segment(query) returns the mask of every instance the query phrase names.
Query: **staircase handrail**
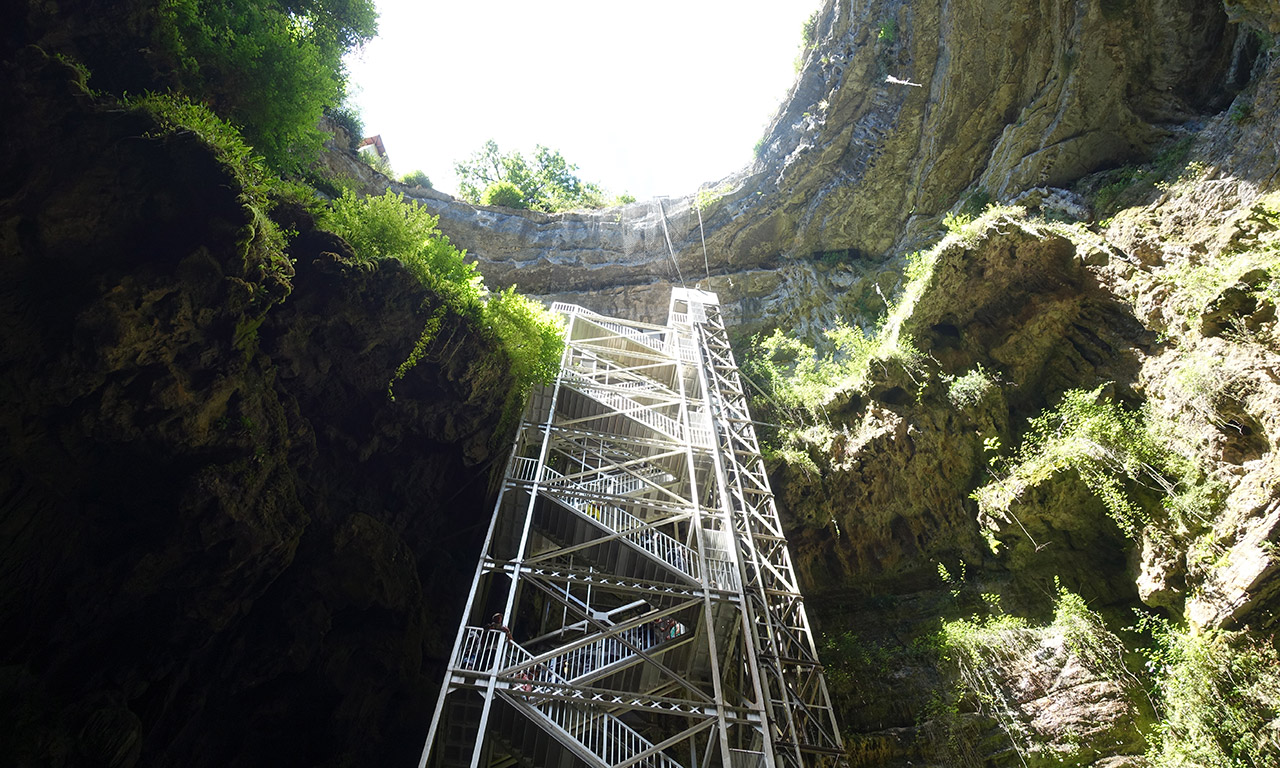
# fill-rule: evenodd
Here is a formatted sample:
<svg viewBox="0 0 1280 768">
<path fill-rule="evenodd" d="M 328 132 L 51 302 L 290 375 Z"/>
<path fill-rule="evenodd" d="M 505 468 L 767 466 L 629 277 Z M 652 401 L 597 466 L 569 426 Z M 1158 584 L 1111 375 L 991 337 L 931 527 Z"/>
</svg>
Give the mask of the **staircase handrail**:
<svg viewBox="0 0 1280 768">
<path fill-rule="evenodd" d="M 557 500 L 615 533 L 622 534 L 622 538 L 661 560 L 678 571 L 699 581 L 697 560 L 692 549 L 663 532 L 646 527 L 646 522 L 614 505 L 567 495 L 555 495 Z M 561 473 L 549 467 L 544 467 L 542 481 L 548 488 L 567 487 L 577 490 L 577 484 L 567 478 Z"/>
<path fill-rule="evenodd" d="M 631 648 L 648 651 L 669 641 L 684 637 L 688 630 L 683 624 L 674 623 L 670 626 L 660 627 L 647 623 L 623 630 L 616 634 L 600 633 L 591 641 L 584 644 L 580 641 L 571 644 L 569 648 L 554 656 L 543 655 L 539 665 L 548 665 L 551 669 L 571 683 L 577 683 L 602 669 L 637 658 L 638 654 Z"/>
<path fill-rule="evenodd" d="M 655 351 L 663 352 L 665 345 L 665 332 L 655 331 L 648 333 L 639 330 L 610 320 L 600 314 L 581 306 L 564 302 L 553 302 L 551 309 L 555 312 L 568 315 L 576 314 L 587 318 L 596 324 L 608 330 L 635 341 Z"/>
<path fill-rule="evenodd" d="M 653 748 L 653 744 L 613 715 L 585 703 L 554 699 L 533 704 L 526 702 L 526 706 L 543 717 L 559 730 L 607 765 L 617 765 Z M 513 690 L 517 693 L 534 691 L 540 684 L 561 686 L 573 684 L 545 664 L 524 668 L 518 679 L 525 682 L 516 683 Z M 537 657 L 514 641 L 508 641 L 504 662 L 507 667 L 519 666 Z M 679 764 L 660 751 L 636 764 L 648 768 L 681 768 Z"/>
<path fill-rule="evenodd" d="M 565 368 L 562 372 L 566 379 L 577 383 L 576 389 L 627 416 L 636 420 L 674 440 L 684 441 L 684 432 L 679 422 L 663 414 L 659 413 L 627 396 L 612 390 L 581 373 L 570 368 Z"/>
</svg>

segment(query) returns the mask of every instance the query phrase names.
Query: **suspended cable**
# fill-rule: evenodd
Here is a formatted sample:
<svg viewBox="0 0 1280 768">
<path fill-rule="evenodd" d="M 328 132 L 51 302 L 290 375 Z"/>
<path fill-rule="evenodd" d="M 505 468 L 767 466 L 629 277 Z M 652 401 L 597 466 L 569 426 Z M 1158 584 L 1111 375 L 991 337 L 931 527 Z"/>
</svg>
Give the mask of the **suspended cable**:
<svg viewBox="0 0 1280 768">
<path fill-rule="evenodd" d="M 698 214 L 699 227 L 700 235 L 704 257 L 704 267 L 706 272 L 706 276 L 709 282 L 710 277 L 709 270 L 709 262 L 705 240 L 705 235 L 701 213 L 701 191 L 695 198 L 695 204 Z"/>
<path fill-rule="evenodd" d="M 668 249 L 670 259 L 675 269 L 677 277 L 682 287 L 687 287 L 684 281 L 677 261 L 669 234 L 665 212 L 661 197 L 655 200 L 658 205 L 665 238 Z"/>
</svg>

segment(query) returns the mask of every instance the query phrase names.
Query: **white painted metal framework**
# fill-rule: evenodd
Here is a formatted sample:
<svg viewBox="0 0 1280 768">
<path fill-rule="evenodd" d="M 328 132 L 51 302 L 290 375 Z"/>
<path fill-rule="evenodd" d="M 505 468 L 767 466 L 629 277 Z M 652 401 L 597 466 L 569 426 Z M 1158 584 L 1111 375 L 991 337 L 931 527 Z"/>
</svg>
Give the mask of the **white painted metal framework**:
<svg viewBox="0 0 1280 768">
<path fill-rule="evenodd" d="M 533 393 L 516 439 L 419 768 L 581 768 L 812 767 L 842 765 L 844 751 L 716 295 L 684 288 L 673 291 L 667 327 L 603 317 L 574 305 L 555 305 L 568 319 L 568 340 L 558 381 Z"/>
</svg>

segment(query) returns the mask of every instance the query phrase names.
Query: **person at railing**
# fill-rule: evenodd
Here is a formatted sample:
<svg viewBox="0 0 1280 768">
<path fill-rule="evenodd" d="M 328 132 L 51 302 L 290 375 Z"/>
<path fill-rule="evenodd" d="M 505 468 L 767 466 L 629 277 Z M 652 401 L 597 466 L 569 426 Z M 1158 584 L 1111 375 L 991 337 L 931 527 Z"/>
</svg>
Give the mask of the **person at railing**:
<svg viewBox="0 0 1280 768">
<path fill-rule="evenodd" d="M 511 630 L 503 623 L 502 614 L 500 613 L 495 613 L 492 618 L 490 624 L 486 626 L 487 630 L 502 632 L 509 640 L 512 639 Z"/>
<path fill-rule="evenodd" d="M 489 670 L 493 668 L 494 662 L 498 659 L 497 655 L 502 644 L 499 638 L 493 635 L 488 635 L 482 650 L 481 669 Z M 490 623 L 485 628 L 488 632 L 500 632 L 509 641 L 513 641 L 511 630 L 504 624 L 501 613 L 494 613 Z"/>
</svg>

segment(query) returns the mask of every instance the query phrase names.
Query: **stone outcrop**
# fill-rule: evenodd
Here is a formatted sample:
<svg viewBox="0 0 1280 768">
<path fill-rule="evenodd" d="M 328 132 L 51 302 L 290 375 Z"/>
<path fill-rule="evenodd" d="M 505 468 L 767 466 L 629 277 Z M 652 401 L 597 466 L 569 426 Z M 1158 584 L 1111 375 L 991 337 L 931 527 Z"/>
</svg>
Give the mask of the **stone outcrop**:
<svg viewBox="0 0 1280 768">
<path fill-rule="evenodd" d="M 145 113 L 93 102 L 72 71 L 31 48 L 7 70 L 0 100 L 10 129 L 0 157 L 0 310 L 4 440 L 0 442 L 0 699 L 7 714 L 0 735 L 9 765 L 126 766 L 413 764 L 487 517 L 487 469 L 503 447 L 495 429 L 510 382 L 489 340 L 451 314 L 424 359 L 387 398 L 387 385 L 439 303 L 395 262 L 356 266 L 345 242 L 315 229 L 304 211 L 279 208 L 283 223 L 299 232 L 287 254 L 271 253 L 236 176 L 192 133 L 163 133 Z"/>
<path fill-rule="evenodd" d="M 874 286 L 889 293 L 897 279 L 893 257 L 925 246 L 940 236 L 939 219 L 961 199 L 1009 201 L 1031 187 L 1065 185 L 1087 173 L 1146 156 L 1181 123 L 1221 110 L 1246 82 L 1256 51 L 1218 2 L 1187 0 L 1058 3 L 1030 0 L 922 5 L 898 0 L 824 2 L 798 80 L 761 142 L 759 156 L 748 166 L 686 197 L 641 202 L 610 210 L 549 215 L 472 206 L 435 193 L 417 196 L 440 217 L 443 231 L 478 260 L 489 282 L 644 320 L 662 317 L 671 283 L 699 284 L 721 294 L 732 320 L 744 333 L 777 325 L 813 338 L 838 315 L 866 315 L 883 307 Z"/>
<path fill-rule="evenodd" d="M 1119 626 L 1142 603 L 1203 628 L 1272 632 L 1280 604 L 1275 436 L 1280 433 L 1274 270 L 1236 257 L 1276 246 L 1280 72 L 1265 34 L 1280 27 L 1272 2 L 1168 0 L 917 2 L 826 2 L 796 84 L 750 165 L 691 196 L 553 216 L 469 205 L 427 189 L 403 190 L 439 214 L 442 230 L 479 260 L 489 282 L 640 319 L 662 319 L 672 284 L 697 284 L 721 294 L 740 333 L 777 325 L 810 338 L 840 315 L 871 326 L 900 282 L 900 256 L 940 239 L 944 212 L 1015 199 L 1070 226 L 1010 216 L 943 248 L 933 278 L 901 324 L 925 355 L 918 366 L 882 359 L 865 386 L 833 404 L 830 442 L 809 449 L 819 473 L 783 464 L 773 478 L 814 619 L 829 641 L 854 636 L 858 650 L 829 666 L 856 765 L 957 764 L 943 745 L 956 735 L 970 763 L 1014 764 L 1007 729 L 971 702 L 940 712 L 937 695 L 955 676 L 919 645 L 947 618 L 1006 612 L 1048 620 L 1055 576 Z M 451 315 L 422 363 L 387 397 L 388 382 L 438 304 L 394 264 L 363 265 L 300 210 L 281 207 L 272 214 L 298 233 L 287 254 L 274 252 L 236 177 L 194 136 L 160 133 L 145 115 L 95 103 L 71 70 L 34 53 L 12 54 L 25 35 L 105 63 L 122 38 L 138 47 L 145 3 L 101 4 L 99 15 L 48 2 L 0 12 L 7 71 L 0 101 L 12 128 L 0 153 L 0 363 L 5 441 L 0 445 L 0 698 L 8 713 L 0 738 L 15 765 L 303 765 L 412 764 L 488 509 L 485 488 L 506 381 L 483 334 Z M 1109 384 L 1106 394 L 1176 423 L 1180 447 L 1221 482 L 1214 514 L 1128 540 L 1078 475 L 1064 471 L 1030 489 L 1006 519 L 980 519 L 970 493 L 991 477 L 993 445 L 1006 453 L 1065 390 Z M 1047 634 L 1009 658 L 1002 680 L 1042 763 L 1069 756 L 1111 767 L 1140 764 L 1143 705 L 1110 673 L 1084 665 L 1061 638 Z M 997 385 L 963 405 L 948 397 L 949 382 L 981 365 Z M 1093 175 L 1183 146 L 1183 160 Z M 1091 217 L 1086 205 L 1117 185 L 1119 202 Z M 104 65 L 107 87 L 128 78 Z"/>
</svg>

